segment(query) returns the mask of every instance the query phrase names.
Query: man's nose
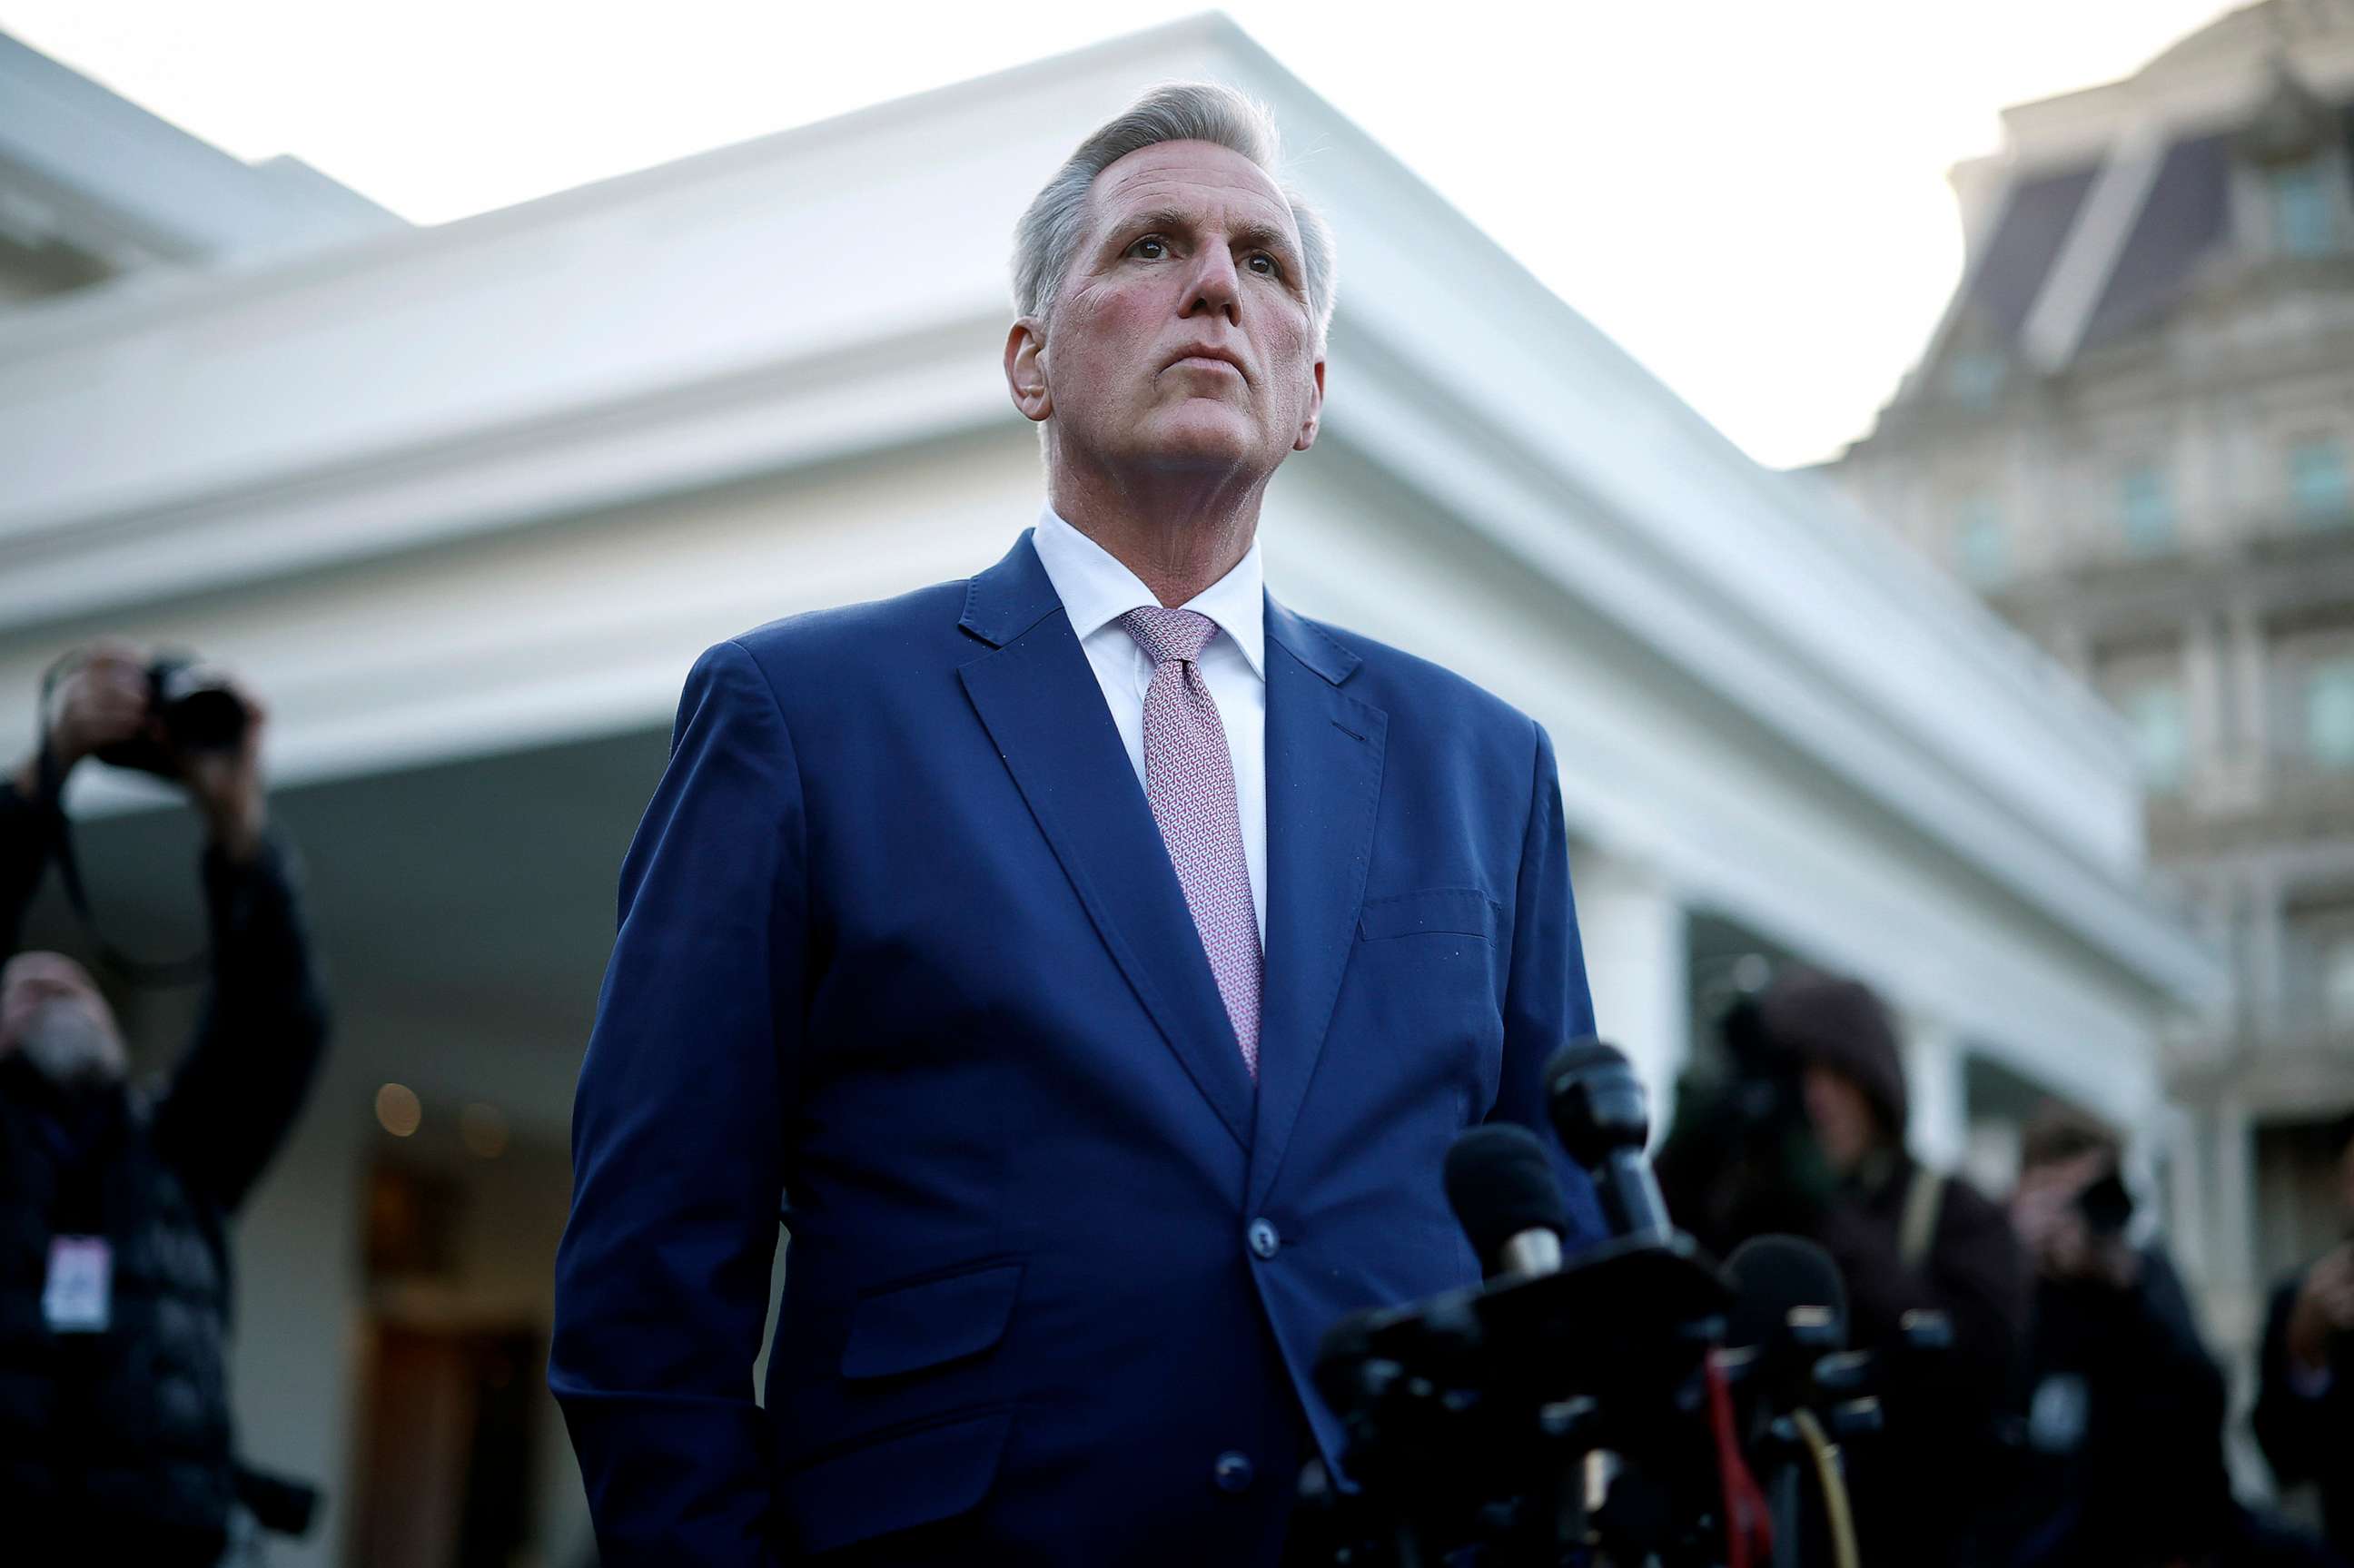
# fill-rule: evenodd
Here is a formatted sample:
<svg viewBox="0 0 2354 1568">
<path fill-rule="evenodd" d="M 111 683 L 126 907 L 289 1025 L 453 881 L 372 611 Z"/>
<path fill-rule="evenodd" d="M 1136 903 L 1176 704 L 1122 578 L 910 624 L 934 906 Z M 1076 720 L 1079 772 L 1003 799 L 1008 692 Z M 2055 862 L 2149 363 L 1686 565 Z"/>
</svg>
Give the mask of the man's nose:
<svg viewBox="0 0 2354 1568">
<path fill-rule="evenodd" d="M 1225 315 L 1231 323 L 1239 324 L 1238 312 L 1240 296 L 1238 279 L 1231 256 L 1225 246 L 1204 246 L 1190 283 L 1184 315 L 1216 314 Z"/>
</svg>

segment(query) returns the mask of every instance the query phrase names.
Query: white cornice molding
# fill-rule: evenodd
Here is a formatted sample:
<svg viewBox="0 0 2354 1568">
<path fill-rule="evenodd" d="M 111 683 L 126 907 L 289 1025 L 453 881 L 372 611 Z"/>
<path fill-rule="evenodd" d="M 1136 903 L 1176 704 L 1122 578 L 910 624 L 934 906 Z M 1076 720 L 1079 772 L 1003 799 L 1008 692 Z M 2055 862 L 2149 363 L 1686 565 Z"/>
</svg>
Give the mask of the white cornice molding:
<svg viewBox="0 0 2354 1568">
<path fill-rule="evenodd" d="M 127 244 L 144 251 L 190 260 L 234 260 L 282 255 L 408 227 L 402 219 L 292 159 L 249 166 L 7 36 L 0 37 L 0 179 L 33 185 L 58 212 L 68 238 L 87 250 L 111 255 Z"/>
<path fill-rule="evenodd" d="M 1003 319 L 993 313 L 907 327 L 850 354 L 773 365 L 698 383 L 649 387 L 603 403 L 345 457 L 291 472 L 266 473 L 0 534 L 0 628 L 37 626 L 385 556 L 893 447 L 917 444 L 1006 417 L 1005 391 L 991 352 Z"/>
</svg>

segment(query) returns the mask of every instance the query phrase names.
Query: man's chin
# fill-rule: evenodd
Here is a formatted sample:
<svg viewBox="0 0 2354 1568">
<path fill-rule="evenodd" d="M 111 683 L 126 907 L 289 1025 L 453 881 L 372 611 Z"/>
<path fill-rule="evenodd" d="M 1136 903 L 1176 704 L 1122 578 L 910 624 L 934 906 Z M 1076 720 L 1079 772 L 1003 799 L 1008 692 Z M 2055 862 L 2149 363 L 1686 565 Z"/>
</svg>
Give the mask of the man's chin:
<svg viewBox="0 0 2354 1568">
<path fill-rule="evenodd" d="M 1260 433 L 1234 409 L 1214 404 L 1206 408 L 1188 406 L 1161 411 L 1147 421 L 1132 450 L 1149 466 L 1172 470 L 1229 471 L 1267 464 Z M 1210 404 L 1208 399 L 1191 399 L 1189 405 Z"/>
</svg>

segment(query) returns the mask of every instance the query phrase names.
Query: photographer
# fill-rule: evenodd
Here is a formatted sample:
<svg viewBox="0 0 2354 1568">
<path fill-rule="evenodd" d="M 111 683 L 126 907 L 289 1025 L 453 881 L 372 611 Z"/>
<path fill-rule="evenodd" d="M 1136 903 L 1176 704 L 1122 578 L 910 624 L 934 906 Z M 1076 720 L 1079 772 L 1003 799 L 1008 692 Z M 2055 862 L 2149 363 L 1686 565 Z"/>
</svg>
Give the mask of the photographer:
<svg viewBox="0 0 2354 1568">
<path fill-rule="evenodd" d="M 2282 1488 L 2311 1480 L 2318 1489 L 2326 1537 L 2338 1555 L 2354 1559 L 2354 1353 L 2349 1353 L 2349 1333 L 2354 1333 L 2354 1241 L 2342 1243 L 2275 1289 L 2270 1304 L 2259 1365 L 2260 1386 L 2253 1418 L 2255 1435 Z M 2340 1201 L 2349 1217 L 2354 1218 L 2354 1116 L 2336 1127 Z"/>
<path fill-rule="evenodd" d="M 1895 1033 L 1877 996 L 1855 981 L 1801 969 L 1738 1005 L 1725 1024 L 1732 1081 L 1683 1087 L 1675 1127 L 1658 1158 L 1659 1177 L 1672 1216 L 1720 1257 L 1757 1234 L 1787 1233 L 1821 1244 L 1838 1263 L 1849 1298 L 1850 1345 L 1876 1354 L 1887 1418 L 1886 1431 L 1856 1449 L 1854 1492 L 1864 1561 L 1924 1564 L 1974 1562 L 1972 1538 L 1997 1489 L 1994 1434 L 2015 1383 L 2027 1312 L 2027 1267 L 2002 1211 L 1965 1181 L 1924 1169 L 1904 1150 L 1908 1102 Z M 1915 1312 L 1941 1313 L 1952 1328 L 1949 1350 L 1916 1352 L 1905 1338 L 1906 1319 Z"/>
<path fill-rule="evenodd" d="M 2025 1129 L 2012 1221 L 2037 1269 L 2019 1565 L 2098 1563 L 2121 1568 L 2211 1561 L 2242 1531 L 2223 1459 L 2226 1380 L 2200 1340 L 2187 1295 L 2162 1248 L 2135 1245 L 2126 1234 L 2132 1206 L 2121 1179 L 2122 1146 L 2115 1132 L 2090 1118 L 2054 1104 L 2040 1110 Z"/>
<path fill-rule="evenodd" d="M 208 690 L 216 732 L 195 746 L 180 712 L 162 703 L 143 650 L 109 641 L 68 660 L 44 705 L 45 745 L 0 790 L 0 1505 L 10 1562 L 210 1564 L 222 1556 L 237 1490 L 224 1345 L 230 1300 L 226 1226 L 288 1133 L 317 1066 L 328 1025 L 283 848 L 269 828 L 259 765 L 262 710 L 233 685 Z M 88 973 L 61 954 L 16 951 L 26 908 L 66 835 L 60 787 L 73 768 L 95 754 L 178 780 L 209 830 L 200 874 L 210 927 L 209 982 L 197 1034 L 161 1093 L 151 1097 L 128 1084 L 126 1047 L 111 1010 Z"/>
</svg>

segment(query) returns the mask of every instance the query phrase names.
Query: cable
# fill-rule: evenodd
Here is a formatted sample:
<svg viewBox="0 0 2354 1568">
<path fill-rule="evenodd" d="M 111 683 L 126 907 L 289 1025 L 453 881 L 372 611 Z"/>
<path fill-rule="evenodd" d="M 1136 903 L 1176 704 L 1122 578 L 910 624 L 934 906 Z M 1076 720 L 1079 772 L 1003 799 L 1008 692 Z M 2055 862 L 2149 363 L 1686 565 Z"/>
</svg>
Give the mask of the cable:
<svg viewBox="0 0 2354 1568">
<path fill-rule="evenodd" d="M 1812 1412 L 1802 1408 L 1793 1412 L 1794 1422 L 1815 1465 L 1831 1538 L 1835 1568 L 1860 1568 L 1860 1561 L 1839 1452 Z"/>
<path fill-rule="evenodd" d="M 1707 1391 L 1710 1422 L 1716 1449 L 1724 1510 L 1727 1568 L 1750 1568 L 1750 1563 L 1768 1561 L 1773 1552 L 1773 1525 L 1766 1498 L 1743 1460 L 1728 1378 L 1719 1351 L 1710 1351 L 1702 1371 Z"/>
</svg>

